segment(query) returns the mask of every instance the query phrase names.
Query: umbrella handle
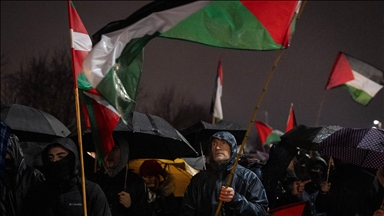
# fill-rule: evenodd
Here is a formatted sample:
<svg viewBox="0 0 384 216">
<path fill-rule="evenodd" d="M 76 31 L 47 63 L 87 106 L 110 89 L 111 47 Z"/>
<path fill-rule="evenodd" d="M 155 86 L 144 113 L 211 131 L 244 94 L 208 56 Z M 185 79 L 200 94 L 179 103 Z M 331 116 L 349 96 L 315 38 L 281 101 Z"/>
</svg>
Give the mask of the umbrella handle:
<svg viewBox="0 0 384 216">
<path fill-rule="evenodd" d="M 327 173 L 326 181 L 328 184 L 330 169 L 331 165 L 333 162 L 332 156 L 330 156 L 328 164 L 328 168 Z"/>
</svg>

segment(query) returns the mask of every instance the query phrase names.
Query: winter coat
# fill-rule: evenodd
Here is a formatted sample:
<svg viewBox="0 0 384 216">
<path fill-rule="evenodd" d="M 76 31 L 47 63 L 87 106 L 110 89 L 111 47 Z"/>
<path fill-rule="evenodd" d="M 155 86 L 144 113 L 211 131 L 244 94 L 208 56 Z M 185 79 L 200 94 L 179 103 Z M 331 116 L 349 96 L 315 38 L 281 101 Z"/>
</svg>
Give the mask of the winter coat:
<svg viewBox="0 0 384 216">
<path fill-rule="evenodd" d="M 84 215 L 82 191 L 81 180 L 78 169 L 79 167 L 79 160 L 76 146 L 70 138 L 60 138 L 52 141 L 42 152 L 42 159 L 44 167 L 47 167 L 48 159 L 48 152 L 51 145 L 55 144 L 59 144 L 66 149 L 70 151 L 74 156 L 75 160 L 69 179 L 64 181 L 56 181 L 49 179 L 47 174 L 47 180 L 34 188 L 27 196 L 26 205 L 23 209 L 23 215 L 30 216 L 36 215 L 41 216 L 67 216 Z M 111 215 L 105 195 L 99 185 L 87 180 L 86 185 L 87 214 L 90 216 L 109 216 Z M 70 155 L 67 155 L 63 160 Z"/>
<path fill-rule="evenodd" d="M 200 216 L 205 215 L 214 215 L 219 203 L 219 199 L 218 199 L 222 186 L 225 186 L 237 155 L 237 148 L 236 141 L 232 134 L 225 132 L 218 132 L 211 137 L 209 144 L 215 138 L 226 140 L 231 148 L 231 155 L 229 160 L 225 163 L 220 165 L 211 159 L 206 170 L 200 172 L 193 176 L 187 188 L 183 198 L 181 209 L 181 215 L 196 215 Z M 248 169 L 240 165 L 237 165 L 230 186 L 234 189 L 235 194 L 232 200 L 226 203 L 222 202 L 222 208 L 219 215 L 266 215 L 266 213 L 268 202 L 264 187 L 255 173 Z M 210 158 L 214 158 L 211 153 Z"/>
<path fill-rule="evenodd" d="M 341 216 L 368 215 L 372 215 L 374 210 L 367 206 L 367 204 L 372 204 L 372 190 L 375 183 L 375 176 L 359 167 L 351 164 L 345 164 L 336 167 L 336 168 L 330 176 L 330 183 L 332 183 L 329 193 L 325 194 L 318 194 L 316 201 L 316 207 L 319 212 L 326 212 L 327 215 L 334 216 L 334 215 Z M 379 198 L 378 203 L 380 204 L 381 200 Z M 377 209 L 380 208 L 378 204 Z"/>
<path fill-rule="evenodd" d="M 153 191 L 150 189 L 148 189 L 149 196 L 149 200 L 148 201 L 150 205 L 152 211 L 152 215 L 155 216 L 175 216 L 179 215 L 180 207 L 180 206 L 176 198 L 173 193 L 175 188 L 175 186 L 174 179 L 172 175 L 165 171 L 162 175 L 164 179 L 165 180 L 161 182 L 159 187 L 157 191 Z"/>
<path fill-rule="evenodd" d="M 13 159 L 13 169 L 12 174 L 7 172 L 6 179 L 0 192 L 1 196 L 0 204 L 0 208 L 2 215 L 7 216 L 14 216 L 19 215 L 22 204 L 28 191 L 40 182 L 44 181 L 44 177 L 42 173 L 38 170 L 32 167 L 25 164 L 23 153 L 18 140 L 17 136 L 11 134 L 7 146 L 7 153 L 9 153 Z"/>
<path fill-rule="evenodd" d="M 120 143 L 121 155 L 119 163 L 115 169 L 106 171 L 104 163 L 103 168 L 97 172 L 92 177 L 93 181 L 100 185 L 106 196 L 113 216 L 132 216 L 138 215 L 143 216 L 150 215 L 150 208 L 147 200 L 148 198 L 148 192 L 144 180 L 137 174 L 131 171 L 126 169 L 126 165 L 128 161 L 129 150 L 128 149 L 128 143 L 120 137 L 116 136 L 115 139 L 117 139 L 114 143 Z M 129 208 L 125 208 L 122 204 L 119 203 L 119 199 L 118 195 L 122 190 L 130 194 L 131 200 L 131 205 Z"/>
</svg>

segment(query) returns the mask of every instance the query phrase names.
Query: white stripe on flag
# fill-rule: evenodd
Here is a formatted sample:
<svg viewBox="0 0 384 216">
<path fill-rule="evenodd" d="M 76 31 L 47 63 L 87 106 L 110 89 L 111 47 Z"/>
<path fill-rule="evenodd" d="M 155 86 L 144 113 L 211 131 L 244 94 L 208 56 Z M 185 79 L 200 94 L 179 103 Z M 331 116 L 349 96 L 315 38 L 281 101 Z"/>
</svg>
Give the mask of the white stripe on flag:
<svg viewBox="0 0 384 216">
<path fill-rule="evenodd" d="M 352 70 L 352 72 L 354 76 L 354 80 L 348 81 L 346 84 L 351 86 L 357 89 L 363 90 L 364 91 L 372 97 L 374 97 L 377 93 L 383 86 L 371 80 L 357 72 Z"/>
<path fill-rule="evenodd" d="M 90 38 L 88 34 L 81 33 L 77 32 L 73 32 L 73 29 L 71 29 L 72 41 L 72 48 L 76 49 L 74 50 L 87 51 L 91 51 L 92 47 L 92 43 Z"/>
<path fill-rule="evenodd" d="M 104 98 L 98 95 L 92 94 L 84 91 L 83 93 L 87 96 L 93 99 L 100 104 L 109 109 L 115 113 L 116 113 L 116 115 L 120 116 L 120 115 L 113 106 L 108 103 Z"/>
<path fill-rule="evenodd" d="M 164 11 L 154 13 L 127 27 L 101 36 L 101 41 L 97 43 L 84 61 L 83 66 L 83 70 L 92 86 L 97 87 L 100 82 L 116 62 L 114 61 L 120 56 L 122 51 L 125 47 L 132 39 L 144 37 L 146 35 L 152 35 L 156 32 L 162 33 L 170 29 L 189 16 L 202 8 L 210 2 L 205 1 L 197 1 L 192 3 Z"/>
</svg>

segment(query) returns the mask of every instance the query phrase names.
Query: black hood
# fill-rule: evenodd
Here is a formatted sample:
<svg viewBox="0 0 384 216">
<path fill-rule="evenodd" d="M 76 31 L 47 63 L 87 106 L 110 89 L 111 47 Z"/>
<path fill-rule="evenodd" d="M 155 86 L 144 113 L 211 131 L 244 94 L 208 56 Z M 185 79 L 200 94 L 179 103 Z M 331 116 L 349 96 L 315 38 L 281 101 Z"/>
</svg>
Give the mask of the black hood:
<svg viewBox="0 0 384 216">
<path fill-rule="evenodd" d="M 232 167 L 230 166 L 233 165 L 237 156 L 237 143 L 235 137 L 230 133 L 226 131 L 221 131 L 212 135 L 209 140 L 209 146 L 211 147 L 213 139 L 218 139 L 227 141 L 231 149 L 231 154 L 229 160 L 225 163 L 220 165 L 216 162 L 213 159 L 212 149 L 210 147 L 209 150 L 210 163 L 209 164 L 213 166 L 217 166 L 228 169 Z"/>
<path fill-rule="evenodd" d="M 43 150 L 41 155 L 42 157 L 42 162 L 44 166 L 47 166 L 49 162 L 48 156 L 48 152 L 51 146 L 54 145 L 58 144 L 62 146 L 64 148 L 73 153 L 75 157 L 75 161 L 73 169 L 73 175 L 78 175 L 79 171 L 78 172 L 79 164 L 79 157 L 77 147 L 75 143 L 69 138 L 57 138 L 53 140 L 52 140 L 48 146 Z"/>
<path fill-rule="evenodd" d="M 25 167 L 24 161 L 24 157 L 22 149 L 20 146 L 19 140 L 17 136 L 13 134 L 11 134 L 7 144 L 7 153 L 9 153 L 12 157 L 14 162 L 14 166 L 18 169 Z"/>
</svg>

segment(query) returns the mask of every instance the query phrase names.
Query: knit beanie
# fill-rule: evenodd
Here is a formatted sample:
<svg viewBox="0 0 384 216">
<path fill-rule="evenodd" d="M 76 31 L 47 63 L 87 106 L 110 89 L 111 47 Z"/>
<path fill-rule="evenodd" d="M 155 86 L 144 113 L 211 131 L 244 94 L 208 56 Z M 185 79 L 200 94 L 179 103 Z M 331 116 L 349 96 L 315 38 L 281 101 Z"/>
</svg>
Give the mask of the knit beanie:
<svg viewBox="0 0 384 216">
<path fill-rule="evenodd" d="M 163 172 L 161 165 L 155 160 L 145 160 L 140 167 L 140 169 L 139 171 L 141 176 L 156 176 L 162 174 L 162 170 Z"/>
</svg>

